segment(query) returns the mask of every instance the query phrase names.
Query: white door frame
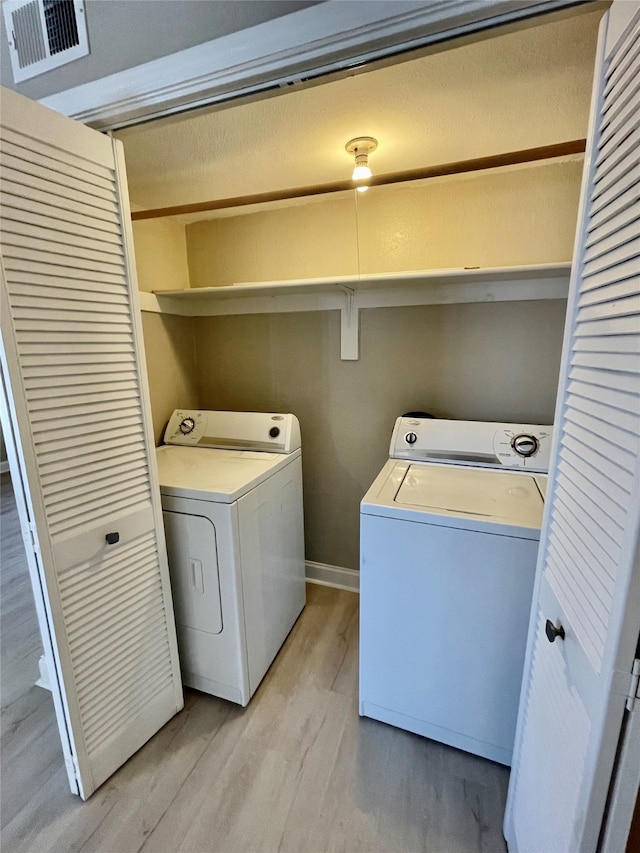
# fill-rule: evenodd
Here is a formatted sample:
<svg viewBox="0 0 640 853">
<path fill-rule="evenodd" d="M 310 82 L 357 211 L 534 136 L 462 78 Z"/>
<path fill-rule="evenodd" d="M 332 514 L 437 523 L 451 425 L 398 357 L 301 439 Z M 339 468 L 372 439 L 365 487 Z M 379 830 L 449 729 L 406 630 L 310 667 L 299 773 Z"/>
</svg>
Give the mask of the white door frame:
<svg viewBox="0 0 640 853">
<path fill-rule="evenodd" d="M 98 129 L 113 130 L 186 110 L 279 91 L 284 87 L 299 85 L 327 74 L 352 73 L 364 64 L 450 39 L 547 13 L 585 4 L 585 0 L 423 0 L 396 0 L 386 3 L 374 0 L 329 0 L 307 8 L 61 92 L 42 99 L 42 104 Z"/>
</svg>

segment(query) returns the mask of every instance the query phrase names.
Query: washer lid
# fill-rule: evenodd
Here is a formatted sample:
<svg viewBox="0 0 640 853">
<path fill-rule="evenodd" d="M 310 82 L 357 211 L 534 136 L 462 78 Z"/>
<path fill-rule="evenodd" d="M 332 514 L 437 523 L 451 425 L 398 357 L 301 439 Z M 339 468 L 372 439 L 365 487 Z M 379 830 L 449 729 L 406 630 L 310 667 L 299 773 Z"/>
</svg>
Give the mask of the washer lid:
<svg viewBox="0 0 640 853">
<path fill-rule="evenodd" d="M 428 464 L 411 464 L 408 468 L 395 497 L 394 503 L 442 515 L 466 516 L 489 522 L 497 522 L 529 527 L 540 527 L 543 505 L 542 497 L 533 477 L 512 473 Z"/>
<path fill-rule="evenodd" d="M 207 448 L 173 446 L 165 445 L 156 449 L 160 488 L 162 494 L 228 503 L 236 500 L 298 455 L 299 451 L 289 454 L 279 454 L 268 452 L 236 451 Z"/>
</svg>

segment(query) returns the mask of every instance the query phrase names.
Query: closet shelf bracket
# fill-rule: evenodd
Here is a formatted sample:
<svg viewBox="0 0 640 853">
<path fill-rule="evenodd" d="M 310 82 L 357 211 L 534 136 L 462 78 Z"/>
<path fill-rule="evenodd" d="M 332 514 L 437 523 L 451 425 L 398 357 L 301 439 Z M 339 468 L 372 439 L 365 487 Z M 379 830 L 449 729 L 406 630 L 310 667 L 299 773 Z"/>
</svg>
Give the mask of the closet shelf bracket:
<svg viewBox="0 0 640 853">
<path fill-rule="evenodd" d="M 344 304 L 341 310 L 341 360 L 359 360 L 359 309 L 356 303 L 356 294 L 354 289 L 342 284 L 336 285 L 343 293 L 345 297 Z"/>
</svg>

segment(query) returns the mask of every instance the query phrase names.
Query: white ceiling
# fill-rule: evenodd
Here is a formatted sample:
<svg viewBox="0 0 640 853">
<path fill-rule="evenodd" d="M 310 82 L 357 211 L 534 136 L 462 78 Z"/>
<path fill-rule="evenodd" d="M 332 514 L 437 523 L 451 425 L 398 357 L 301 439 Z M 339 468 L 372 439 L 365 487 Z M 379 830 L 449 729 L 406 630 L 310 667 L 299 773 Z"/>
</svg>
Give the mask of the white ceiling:
<svg viewBox="0 0 640 853">
<path fill-rule="evenodd" d="M 343 147 L 351 137 L 370 134 L 379 140 L 378 150 L 370 157 L 373 172 L 386 173 L 564 141 L 586 136 L 597 28 L 602 9 L 531 26 L 347 78 L 263 100 L 126 129 L 115 134 L 124 141 L 131 200 L 136 205 L 148 209 L 348 179 L 353 163 Z"/>
</svg>

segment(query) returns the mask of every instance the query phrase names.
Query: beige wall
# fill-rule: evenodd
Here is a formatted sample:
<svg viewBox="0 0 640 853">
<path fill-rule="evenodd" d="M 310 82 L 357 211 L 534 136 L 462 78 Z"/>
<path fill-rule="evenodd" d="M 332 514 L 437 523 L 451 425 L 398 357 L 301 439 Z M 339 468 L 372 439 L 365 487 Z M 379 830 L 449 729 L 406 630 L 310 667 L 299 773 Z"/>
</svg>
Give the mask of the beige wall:
<svg viewBox="0 0 640 853">
<path fill-rule="evenodd" d="M 307 559 L 350 568 L 358 568 L 359 502 L 388 455 L 388 443 L 395 418 L 406 411 L 421 409 L 443 417 L 549 423 L 553 417 L 565 308 L 563 301 L 516 303 L 494 303 L 363 310 L 361 322 L 361 359 L 356 362 L 340 361 L 339 312 L 328 312 L 200 318 L 195 321 L 200 407 L 211 409 L 293 411 L 300 419 L 302 431 Z"/>
<path fill-rule="evenodd" d="M 293 411 L 302 425 L 307 559 L 334 565 L 358 568 L 359 502 L 386 458 L 393 419 L 407 410 L 422 409 L 442 417 L 546 423 L 553 419 L 565 307 L 562 300 L 378 309 L 361 311 L 361 360 L 341 362 L 338 311 L 187 319 L 148 317 L 145 322 L 148 352 L 153 353 L 152 388 L 155 428 L 174 406 L 195 404 L 200 408 Z M 333 198 L 310 204 L 198 223 L 187 227 L 187 245 L 192 287 L 347 273 L 380 271 L 460 266 L 494 266 L 570 260 L 582 163 L 570 161 L 371 191 L 356 201 L 351 197 Z M 189 348 L 189 328 L 195 334 L 195 368 Z M 176 372 L 170 375 L 157 367 L 161 358 Z M 187 377 L 198 374 L 196 390 Z"/>
<path fill-rule="evenodd" d="M 189 275 L 187 259 L 185 225 L 170 218 L 159 219 L 133 221 L 133 232 L 139 290 L 145 291 L 181 289 L 189 287 Z"/>
<path fill-rule="evenodd" d="M 346 274 L 363 273 L 472 266 L 495 266 L 562 261 L 571 259 L 582 164 L 581 158 L 568 161 L 471 175 L 442 180 L 371 188 L 368 192 L 271 211 L 206 221 L 186 226 L 191 287 L 230 285 L 239 282 L 287 279 Z"/>
<path fill-rule="evenodd" d="M 151 403 L 154 436 L 156 444 L 160 443 L 167 422 L 173 410 L 180 407 L 188 407 L 197 408 L 199 404 L 196 386 L 196 370 L 194 348 L 193 323 L 191 319 L 169 315 L 143 312 L 142 316 L 145 351 Z"/>
<path fill-rule="evenodd" d="M 154 434 L 156 445 L 160 442 L 166 423 L 173 409 L 183 406 L 197 407 L 197 402 L 193 326 L 191 319 L 143 312 L 142 317 L 144 341 L 150 392 Z M 133 222 L 134 249 L 139 289 L 143 291 L 176 289 L 189 287 L 185 230 L 184 225 L 170 218 Z"/>
</svg>

